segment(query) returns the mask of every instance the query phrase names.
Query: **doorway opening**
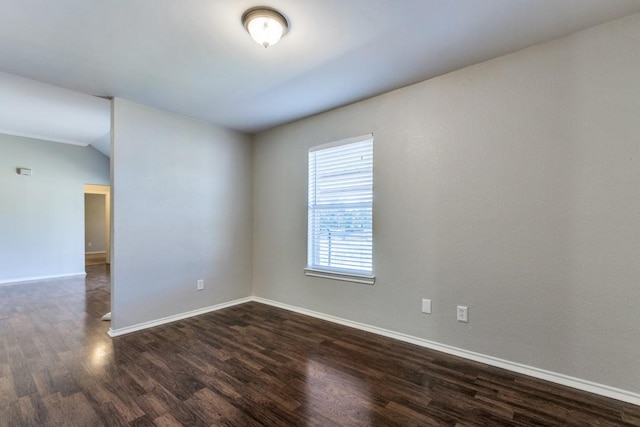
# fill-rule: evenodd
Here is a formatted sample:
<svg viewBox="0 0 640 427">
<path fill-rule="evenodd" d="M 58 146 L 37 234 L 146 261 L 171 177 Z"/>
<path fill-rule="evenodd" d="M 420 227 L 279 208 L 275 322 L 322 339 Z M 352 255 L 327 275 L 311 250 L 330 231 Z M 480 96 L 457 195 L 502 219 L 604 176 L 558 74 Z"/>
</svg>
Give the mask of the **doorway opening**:
<svg viewBox="0 0 640 427">
<path fill-rule="evenodd" d="M 111 259 L 110 214 L 110 186 L 100 185 L 84 184 L 85 208 L 85 265 L 110 264 Z"/>
</svg>

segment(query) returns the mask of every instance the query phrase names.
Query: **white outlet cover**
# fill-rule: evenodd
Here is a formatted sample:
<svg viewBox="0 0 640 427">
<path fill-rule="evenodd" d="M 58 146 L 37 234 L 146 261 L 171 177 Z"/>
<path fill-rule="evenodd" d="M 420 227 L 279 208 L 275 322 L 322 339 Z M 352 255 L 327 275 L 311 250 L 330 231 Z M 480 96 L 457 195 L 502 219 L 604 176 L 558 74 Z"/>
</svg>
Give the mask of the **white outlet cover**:
<svg viewBox="0 0 640 427">
<path fill-rule="evenodd" d="M 422 299 L 422 312 L 427 314 L 431 314 L 432 307 L 430 299 Z"/>
<path fill-rule="evenodd" d="M 468 307 L 466 306 L 457 306 L 457 320 L 460 322 L 468 323 L 469 322 L 468 313 Z"/>
</svg>

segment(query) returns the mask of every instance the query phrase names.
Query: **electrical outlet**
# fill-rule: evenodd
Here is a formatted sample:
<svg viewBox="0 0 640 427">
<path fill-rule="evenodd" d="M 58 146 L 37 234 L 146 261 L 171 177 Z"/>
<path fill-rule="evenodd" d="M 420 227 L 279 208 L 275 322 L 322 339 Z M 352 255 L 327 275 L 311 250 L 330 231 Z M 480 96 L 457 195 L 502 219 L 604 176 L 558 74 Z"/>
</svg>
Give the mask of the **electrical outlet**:
<svg viewBox="0 0 640 427">
<path fill-rule="evenodd" d="M 431 300 L 429 299 L 422 299 L 422 312 L 427 314 L 431 314 Z"/>
<path fill-rule="evenodd" d="M 88 247 L 91 247 L 92 245 L 92 244 L 90 241 L 88 244 Z"/>
<path fill-rule="evenodd" d="M 467 323 L 469 322 L 468 315 L 468 307 L 466 306 L 457 306 L 457 319 L 459 322 L 463 322 Z"/>
<path fill-rule="evenodd" d="M 198 280 L 197 281 L 197 290 L 199 291 L 204 289 L 204 280 L 200 279 Z"/>
</svg>

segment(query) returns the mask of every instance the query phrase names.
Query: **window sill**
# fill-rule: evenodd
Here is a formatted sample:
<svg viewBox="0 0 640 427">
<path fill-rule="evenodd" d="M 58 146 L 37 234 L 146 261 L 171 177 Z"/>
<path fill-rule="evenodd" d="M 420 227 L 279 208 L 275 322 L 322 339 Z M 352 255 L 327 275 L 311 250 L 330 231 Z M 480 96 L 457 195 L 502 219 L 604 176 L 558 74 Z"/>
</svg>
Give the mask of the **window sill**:
<svg viewBox="0 0 640 427">
<path fill-rule="evenodd" d="M 307 276 L 330 279 L 364 284 L 371 285 L 375 284 L 375 276 L 362 275 L 330 271 L 321 270 L 309 268 L 305 268 L 304 271 Z"/>
</svg>

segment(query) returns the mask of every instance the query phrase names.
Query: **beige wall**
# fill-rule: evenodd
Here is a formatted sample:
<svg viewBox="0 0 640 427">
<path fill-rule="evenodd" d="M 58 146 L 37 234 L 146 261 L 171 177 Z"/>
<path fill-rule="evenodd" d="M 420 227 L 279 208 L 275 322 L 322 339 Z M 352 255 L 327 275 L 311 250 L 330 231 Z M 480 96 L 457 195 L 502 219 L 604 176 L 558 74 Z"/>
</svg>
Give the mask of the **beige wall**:
<svg viewBox="0 0 640 427">
<path fill-rule="evenodd" d="M 102 252 L 106 251 L 106 226 L 105 195 L 95 194 L 85 194 L 85 252 Z"/>
</svg>

